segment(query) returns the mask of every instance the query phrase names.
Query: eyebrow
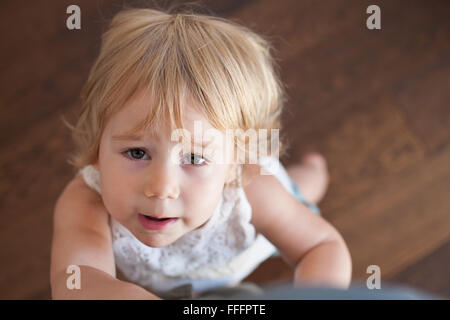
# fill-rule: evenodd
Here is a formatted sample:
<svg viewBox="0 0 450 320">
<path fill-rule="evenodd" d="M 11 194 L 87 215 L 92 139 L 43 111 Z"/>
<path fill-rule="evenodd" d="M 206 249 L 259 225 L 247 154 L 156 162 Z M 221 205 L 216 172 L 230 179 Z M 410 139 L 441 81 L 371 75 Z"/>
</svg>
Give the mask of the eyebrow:
<svg viewBox="0 0 450 320">
<path fill-rule="evenodd" d="M 127 141 L 138 140 L 142 140 L 142 136 L 140 135 L 135 134 L 131 133 L 124 133 L 126 134 L 122 134 L 114 135 L 112 136 L 112 140 L 119 141 Z"/>
<path fill-rule="evenodd" d="M 122 134 L 114 135 L 112 136 L 112 140 L 117 141 L 139 141 L 143 140 L 143 137 L 141 135 L 132 133 L 124 133 L 126 134 Z M 203 141 L 203 143 L 202 147 L 207 147 L 211 142 L 212 144 L 213 140 L 208 140 L 210 141 Z M 194 143 L 194 141 L 191 137 L 191 142 L 198 145 L 201 145 L 197 143 Z"/>
</svg>

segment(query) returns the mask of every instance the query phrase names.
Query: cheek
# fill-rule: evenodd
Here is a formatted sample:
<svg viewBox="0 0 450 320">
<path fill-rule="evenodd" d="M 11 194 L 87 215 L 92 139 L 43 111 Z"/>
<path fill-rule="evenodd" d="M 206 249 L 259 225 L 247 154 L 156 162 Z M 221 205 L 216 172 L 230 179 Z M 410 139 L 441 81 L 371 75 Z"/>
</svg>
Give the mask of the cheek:
<svg viewBox="0 0 450 320">
<path fill-rule="evenodd" d="M 225 181 L 225 177 L 226 173 L 222 165 L 215 165 L 208 169 L 209 173 L 204 172 L 190 175 L 189 178 L 185 182 L 183 193 L 183 198 L 186 206 L 190 213 L 195 215 L 204 217 L 212 214 L 222 194 Z"/>
<path fill-rule="evenodd" d="M 103 178 L 101 182 L 102 196 L 104 204 L 106 208 L 111 215 L 116 218 L 126 215 L 129 209 L 127 205 L 127 199 L 130 197 L 127 193 L 127 188 L 122 187 L 128 185 L 126 181 L 117 175 L 117 173 L 109 172 L 104 174 L 105 178 Z"/>
<path fill-rule="evenodd" d="M 196 228 L 204 223 L 213 215 L 214 211 L 217 206 L 222 195 L 221 190 L 208 189 L 204 188 L 191 188 L 188 193 L 184 195 L 184 213 L 187 220 L 187 224 L 191 227 Z"/>
<path fill-rule="evenodd" d="M 189 179 L 195 180 L 199 183 L 205 183 L 213 185 L 223 184 L 226 180 L 230 171 L 230 164 L 215 164 L 213 163 L 201 168 L 192 168 L 188 169 L 188 175 Z"/>
</svg>

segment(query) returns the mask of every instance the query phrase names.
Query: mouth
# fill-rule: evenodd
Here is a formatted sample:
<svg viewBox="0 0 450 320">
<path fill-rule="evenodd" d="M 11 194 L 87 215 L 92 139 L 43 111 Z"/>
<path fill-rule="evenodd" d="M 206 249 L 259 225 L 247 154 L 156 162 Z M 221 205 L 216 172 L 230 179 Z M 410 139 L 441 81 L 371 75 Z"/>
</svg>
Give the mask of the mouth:
<svg viewBox="0 0 450 320">
<path fill-rule="evenodd" d="M 139 213 L 138 215 L 138 219 L 143 227 L 146 229 L 151 230 L 161 230 L 167 227 L 178 220 L 178 218 L 156 218 L 151 216 L 145 215 Z"/>
</svg>

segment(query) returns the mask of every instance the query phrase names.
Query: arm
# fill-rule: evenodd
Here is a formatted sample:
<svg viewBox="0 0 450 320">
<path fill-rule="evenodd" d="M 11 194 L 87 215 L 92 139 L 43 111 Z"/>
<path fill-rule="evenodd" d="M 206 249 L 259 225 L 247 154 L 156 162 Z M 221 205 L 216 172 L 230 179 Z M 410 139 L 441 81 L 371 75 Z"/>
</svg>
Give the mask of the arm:
<svg viewBox="0 0 450 320">
<path fill-rule="evenodd" d="M 337 239 L 332 241 L 323 242 L 313 248 L 305 254 L 300 262 L 296 266 L 294 276 L 295 282 L 299 284 L 335 287 L 339 289 L 348 289 L 351 281 L 351 275 L 352 271 L 351 258 L 347 247 L 344 240 Z"/>
<path fill-rule="evenodd" d="M 320 216 L 314 213 L 289 193 L 273 175 L 258 175 L 252 179 L 250 183 L 243 187 L 252 208 L 252 221 L 257 231 L 261 233 L 278 248 L 283 259 L 290 265 L 295 268 L 294 281 L 297 284 L 343 288 L 348 288 L 350 284 L 352 268 L 350 255 L 344 240 L 335 228 Z"/>
<path fill-rule="evenodd" d="M 116 279 L 114 257 L 112 249 L 112 242 L 108 219 L 109 215 L 104 206 L 101 197 L 85 184 L 81 176 L 77 176 L 66 187 L 58 199 L 54 208 L 50 279 L 53 299 L 159 299 L 158 297 L 134 284 Z M 66 272 L 68 265 L 79 265 L 80 271 L 81 289 L 67 289 L 66 282 L 69 276 Z"/>
</svg>

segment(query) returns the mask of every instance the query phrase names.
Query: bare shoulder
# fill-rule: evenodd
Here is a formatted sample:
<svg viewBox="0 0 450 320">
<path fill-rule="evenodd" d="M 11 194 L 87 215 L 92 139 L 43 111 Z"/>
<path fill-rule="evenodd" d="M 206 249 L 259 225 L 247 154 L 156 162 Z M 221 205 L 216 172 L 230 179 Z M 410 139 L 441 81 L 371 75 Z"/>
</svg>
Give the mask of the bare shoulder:
<svg viewBox="0 0 450 320">
<path fill-rule="evenodd" d="M 335 228 L 323 218 L 312 211 L 288 192 L 276 177 L 272 175 L 263 175 L 257 174 L 252 178 L 248 184 L 244 185 L 244 190 L 248 200 L 252 208 L 252 223 L 255 227 L 257 231 L 261 233 L 278 248 L 283 258 L 290 264 L 295 264 L 308 250 L 321 243 L 332 239 L 336 239 L 339 235 Z"/>
<path fill-rule="evenodd" d="M 101 196 L 94 190 L 87 186 L 81 176 L 77 176 L 69 182 L 61 193 L 54 206 L 53 221 L 52 255 L 51 262 L 51 276 L 53 285 L 59 281 L 58 275 L 64 273 L 64 270 L 70 265 L 86 265 L 103 271 L 115 277 L 115 266 L 112 248 L 111 234 L 109 224 L 109 215 L 103 204 Z"/>
<path fill-rule="evenodd" d="M 104 208 L 101 196 L 94 190 L 87 185 L 79 174 L 67 184 L 60 195 L 55 205 L 54 215 L 54 219 L 58 219 L 60 218 L 74 222 L 76 221 L 92 227 L 105 227 L 105 223 L 108 223 L 108 214 L 105 208 Z"/>
</svg>

